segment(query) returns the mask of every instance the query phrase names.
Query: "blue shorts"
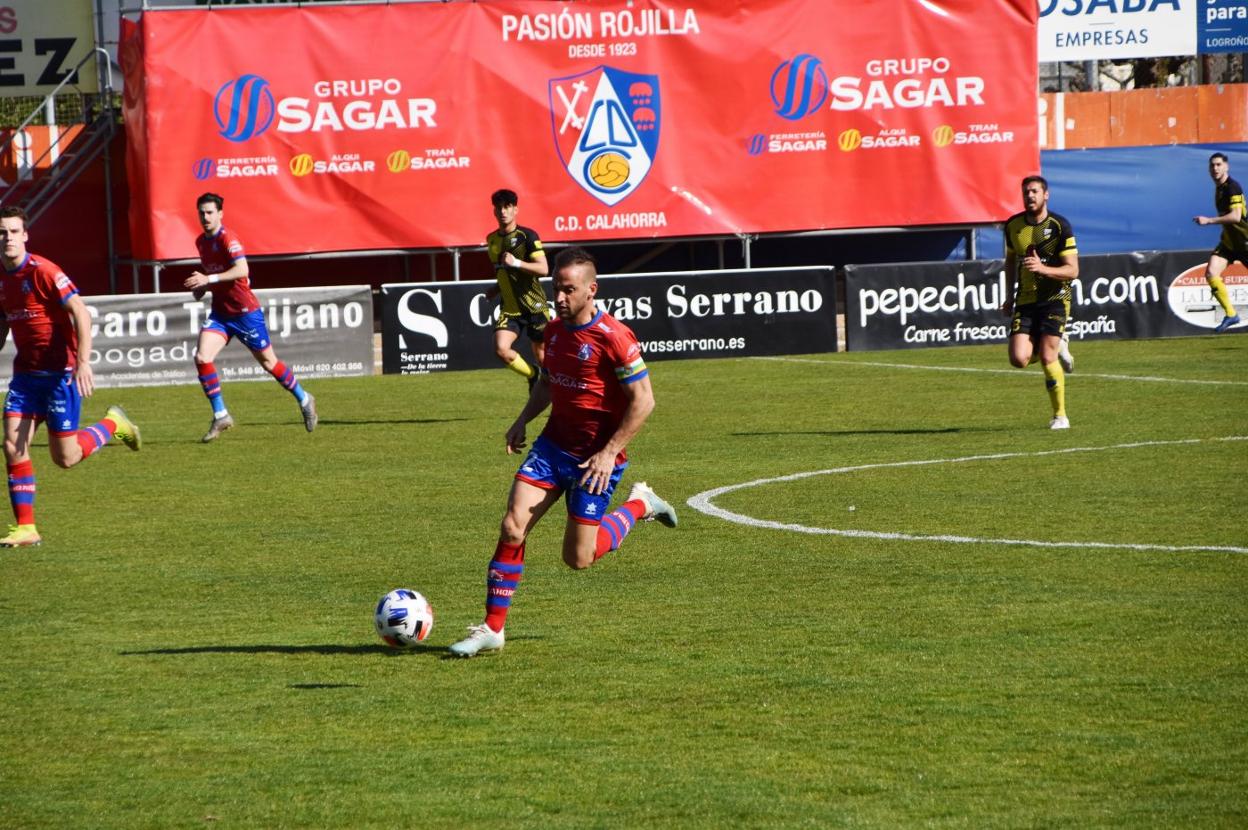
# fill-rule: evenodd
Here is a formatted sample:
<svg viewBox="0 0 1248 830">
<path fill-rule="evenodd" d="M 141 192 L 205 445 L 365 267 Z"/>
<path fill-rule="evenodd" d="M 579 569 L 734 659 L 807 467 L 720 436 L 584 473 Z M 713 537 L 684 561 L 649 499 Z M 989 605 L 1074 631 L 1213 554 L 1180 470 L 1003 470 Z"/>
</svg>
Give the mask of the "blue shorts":
<svg viewBox="0 0 1248 830">
<path fill-rule="evenodd" d="M 263 311 L 259 309 L 238 316 L 217 318 L 211 312 L 206 319 L 201 330 L 216 332 L 225 338 L 227 342 L 233 337 L 237 337 L 247 348 L 254 352 L 262 351 L 270 345 L 271 341 Z"/>
<path fill-rule="evenodd" d="M 81 397 L 72 371 L 57 374 L 33 373 L 16 373 L 11 379 L 4 406 L 5 416 L 47 421 L 49 432 L 56 435 L 72 434 L 78 432 L 81 409 Z"/>
<path fill-rule="evenodd" d="M 615 488 L 618 484 L 628 463 L 616 465 L 603 493 L 595 495 L 580 488 L 579 483 L 585 471 L 578 466 L 584 460 L 566 453 L 544 437 L 539 435 L 514 478 L 547 490 L 561 490 L 565 492 L 568 515 L 577 523 L 595 525 L 600 524 L 607 511 Z"/>
</svg>

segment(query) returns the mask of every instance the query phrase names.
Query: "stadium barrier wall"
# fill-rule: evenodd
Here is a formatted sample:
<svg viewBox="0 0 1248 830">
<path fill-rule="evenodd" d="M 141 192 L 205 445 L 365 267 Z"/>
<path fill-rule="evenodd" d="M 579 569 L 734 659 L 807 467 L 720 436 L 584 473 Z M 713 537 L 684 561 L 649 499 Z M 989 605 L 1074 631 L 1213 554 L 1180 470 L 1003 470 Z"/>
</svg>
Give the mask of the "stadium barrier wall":
<svg viewBox="0 0 1248 830">
<path fill-rule="evenodd" d="M 832 267 L 793 268 L 661 273 L 599 277 L 597 304 L 634 330 L 645 355 L 652 358 L 705 358 L 837 351 L 835 273 Z M 490 368 L 501 365 L 494 354 L 492 330 L 497 316 L 497 304 L 485 298 L 493 280 L 452 283 L 414 283 L 382 285 L 381 296 L 383 372 L 401 374 L 422 374 L 437 371 Z"/>
<path fill-rule="evenodd" d="M 956 263 L 940 262 L 898 265 L 845 266 L 845 325 L 847 350 L 894 349 L 1005 343 L 1009 320 L 998 308 L 1014 289 L 1004 272 L 1002 259 Z M 1080 277 L 1072 286 L 1070 333 L 1073 339 L 1129 339 L 1209 334 L 1223 316 L 1203 277 L 1209 250 L 1169 252 L 1152 251 L 1079 257 Z M 1236 263 L 1223 274 L 1226 285 L 1236 306 L 1248 305 L 1248 269 Z"/>
<path fill-rule="evenodd" d="M 1243 171 L 1248 169 L 1248 144 L 1218 144 L 1106 148 L 1042 152 L 1042 171 L 1050 186 L 1050 209 L 1066 217 L 1072 224 L 1081 256 L 1139 251 L 1181 251 L 1215 247 L 1220 233 L 1219 228 L 1195 225 L 1193 215 L 1214 213 L 1214 185 L 1208 174 L 1208 157 L 1217 150 L 1229 158 L 1231 175 L 1243 180 Z M 1000 226 L 975 232 L 980 257 L 999 256 L 1004 249 Z M 1022 209 L 1021 200 L 1010 213 Z"/>
<path fill-rule="evenodd" d="M 1073 93 L 1041 93 L 1038 98 L 1041 149 L 1070 149 L 1244 142 L 1248 137 L 1248 84 L 1218 84 L 1210 85 Z"/>
<path fill-rule="evenodd" d="M 83 298 L 93 318 L 92 364 L 98 388 L 198 383 L 193 361 L 199 332 L 210 307 L 209 300 L 196 301 L 189 293 L 172 293 L 90 297 Z M 366 285 L 294 289 L 260 289 L 255 292 L 265 312 L 272 342 L 278 355 L 301 379 L 369 375 L 373 374 L 373 313 L 371 288 Z M 245 347 L 231 343 L 214 362 L 224 380 L 270 379 Z M 0 388 L 7 389 L 9 378 L 0 379 Z"/>
</svg>

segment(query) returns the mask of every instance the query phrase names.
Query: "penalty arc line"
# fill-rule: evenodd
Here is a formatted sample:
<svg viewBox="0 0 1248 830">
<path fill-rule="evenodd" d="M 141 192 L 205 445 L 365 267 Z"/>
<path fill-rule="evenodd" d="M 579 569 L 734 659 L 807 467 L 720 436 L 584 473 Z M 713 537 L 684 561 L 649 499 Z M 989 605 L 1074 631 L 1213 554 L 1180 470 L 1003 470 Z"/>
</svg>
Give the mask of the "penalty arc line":
<svg viewBox="0 0 1248 830">
<path fill-rule="evenodd" d="M 1002 369 L 951 366 L 940 366 L 870 361 L 838 361 L 776 356 L 756 356 L 748 359 L 811 364 L 844 367 L 868 367 L 975 373 L 1002 374 L 1020 377 L 1026 376 L 1017 368 Z M 1084 378 L 1144 382 L 1231 386 L 1248 386 L 1248 381 L 1190 379 L 1080 372 L 1075 377 Z"/>
<path fill-rule="evenodd" d="M 875 531 L 811 527 L 799 524 L 759 519 L 730 511 L 713 504 L 713 499 L 730 492 L 777 483 L 791 482 L 818 476 L 857 472 L 863 470 L 910 467 L 998 460 L 1025 457 L 1035 457 L 1159 446 L 1187 445 L 1212 442 L 1248 441 L 1248 436 L 1231 436 L 1221 438 L 1134 442 L 1100 447 L 1081 447 L 1029 452 L 995 453 L 955 458 L 873 463 L 798 473 L 729 485 L 704 491 L 688 499 L 686 504 L 702 513 L 731 522 L 757 528 L 852 538 L 1020 546 L 1050 548 L 1086 548 L 1173 552 L 1207 552 L 1248 553 L 1248 547 L 1199 545 L 1179 546 L 1139 543 L 1056 541 L 976 537 L 946 534 L 927 535 L 892 531 Z"/>
</svg>

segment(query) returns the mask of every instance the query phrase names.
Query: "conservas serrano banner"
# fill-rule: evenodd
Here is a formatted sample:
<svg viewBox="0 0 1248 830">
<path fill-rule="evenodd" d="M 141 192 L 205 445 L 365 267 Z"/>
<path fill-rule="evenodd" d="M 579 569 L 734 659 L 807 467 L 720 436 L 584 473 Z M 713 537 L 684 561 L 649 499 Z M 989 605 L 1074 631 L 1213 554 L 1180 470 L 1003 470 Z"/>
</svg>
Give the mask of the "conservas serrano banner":
<svg viewBox="0 0 1248 830">
<path fill-rule="evenodd" d="M 632 328 L 647 359 L 736 357 L 837 351 L 834 268 L 811 267 L 670 273 L 599 277 L 596 305 Z M 436 371 L 475 369 L 501 366 L 494 353 L 492 332 L 498 308 L 485 297 L 493 281 L 383 285 L 381 291 L 383 372 L 418 375 Z M 516 346 L 526 356 L 530 348 L 521 339 Z"/>
<path fill-rule="evenodd" d="M 248 250 L 253 254 L 480 245 L 493 224 L 488 195 L 501 186 L 520 192 L 522 220 L 549 239 L 565 241 L 997 222 L 1016 210 L 1018 180 L 1039 167 L 1035 106 L 1037 8 L 1034 0 L 941 0 L 937 3 L 884 0 L 686 0 L 583 0 L 579 2 L 479 2 L 150 10 L 123 37 L 133 237 L 141 259 L 194 256 L 195 197 L 206 189 L 224 194 L 232 216 L 246 218 Z"/>
<path fill-rule="evenodd" d="M 846 266 L 846 340 L 849 351 L 1006 343 L 1010 319 L 998 310 L 1014 290 L 999 260 L 901 265 Z M 1210 334 L 1223 315 L 1203 276 L 1209 251 L 1150 252 L 1079 257 L 1080 276 L 1072 285 L 1071 321 L 1068 326 L 1072 340 L 1149 338 Z M 1248 269 L 1237 263 L 1229 267 L 1222 277 L 1236 307 L 1248 306 Z"/>
</svg>

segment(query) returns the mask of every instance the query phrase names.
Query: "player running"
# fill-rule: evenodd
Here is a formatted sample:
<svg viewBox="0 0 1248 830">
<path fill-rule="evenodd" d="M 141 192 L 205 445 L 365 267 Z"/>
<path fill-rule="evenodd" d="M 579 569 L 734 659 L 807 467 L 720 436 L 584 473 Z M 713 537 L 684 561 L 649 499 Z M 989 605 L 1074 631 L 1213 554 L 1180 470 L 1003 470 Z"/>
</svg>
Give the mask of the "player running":
<svg viewBox="0 0 1248 830">
<path fill-rule="evenodd" d="M 1225 154 L 1218 152 L 1211 155 L 1209 162 L 1209 173 L 1215 184 L 1215 202 L 1216 216 L 1194 216 L 1193 221 L 1199 225 L 1217 224 L 1222 228 L 1219 244 L 1209 257 L 1205 277 L 1213 296 L 1222 308 L 1225 315 L 1215 328 L 1215 332 L 1221 333 L 1240 323 L 1241 319 L 1231 301 L 1221 275 L 1229 264 L 1237 260 L 1248 266 L 1248 213 L 1243 189 L 1237 181 L 1229 176 L 1229 162 Z"/>
<path fill-rule="evenodd" d="M 1063 359 L 1065 328 L 1070 309 L 1071 283 L 1079 274 L 1077 250 L 1073 229 L 1066 218 L 1048 210 L 1048 182 L 1039 175 L 1025 177 L 1022 182 L 1023 211 L 1009 218 L 1005 226 L 1005 269 L 1010 278 L 1017 280 L 1016 295 L 1002 304 L 1002 312 L 1012 315 L 1008 348 L 1010 363 L 1022 369 L 1040 357 L 1053 414 L 1049 429 L 1068 429 L 1070 425 L 1065 408 L 1065 372 L 1073 370 L 1073 360 L 1067 353 Z"/>
<path fill-rule="evenodd" d="M 233 337 L 237 337 L 252 353 L 259 364 L 297 399 L 307 432 L 314 431 L 318 421 L 315 399 L 300 386 L 293 371 L 277 358 L 272 346 L 263 311 L 249 284 L 249 269 L 242 243 L 237 235 L 223 226 L 223 197 L 214 193 L 203 193 L 196 202 L 197 210 L 203 234 L 195 239 L 203 271 L 196 271 L 184 281 L 184 287 L 192 290 L 197 300 L 207 291 L 212 293 L 212 308 L 202 327 L 198 340 L 195 359 L 199 380 L 213 410 L 213 421 L 201 441 L 212 442 L 235 424 L 224 403 L 219 375 L 213 361 Z"/>
<path fill-rule="evenodd" d="M 513 371 L 528 379 L 531 387 L 537 378 L 543 357 L 543 332 L 551 316 L 545 291 L 540 281 L 549 271 L 541 240 L 535 230 L 517 225 L 518 197 L 514 191 L 502 189 L 492 193 L 491 199 L 498 228 L 487 235 L 486 245 L 489 257 L 495 268 L 496 285 L 487 292 L 487 298 L 501 296 L 500 315 L 494 330 L 495 352 L 501 362 Z M 522 331 L 528 337 L 536 365 L 531 365 L 515 350 L 514 345 Z"/>
<path fill-rule="evenodd" d="M 115 436 L 133 451 L 140 448 L 140 431 L 119 406 L 109 407 L 103 420 L 80 431 L 81 400 L 94 392 L 93 370 L 89 362 L 92 342 L 90 314 L 74 283 L 52 262 L 27 250 L 28 217 L 20 207 L 0 208 L 0 261 L 4 267 L 0 288 L 5 320 L 0 324 L 0 346 L 11 330 L 16 348 L 12 375 L 4 406 L 4 444 L 9 493 L 16 524 L 0 542 L 0 547 L 38 546 L 42 540 L 35 523 L 36 479 L 30 453 L 31 443 L 40 423 L 47 420 L 49 453 L 55 465 L 70 469 L 99 450 Z"/>
<path fill-rule="evenodd" d="M 504 624 L 524 568 L 525 540 L 536 524 L 561 497 L 566 495 L 567 511 L 562 554 L 565 564 L 575 569 L 587 568 L 621 545 L 637 521 L 656 519 L 670 528 L 678 524 L 675 510 L 642 481 L 632 485 L 627 501 L 608 514 L 611 497 L 627 465 L 626 446 L 640 430 L 655 406 L 650 379 L 634 332 L 594 305 L 597 287 L 595 259 L 582 248 L 568 248 L 558 254 L 554 282 L 555 304 L 558 318 L 545 328 L 545 359 L 541 375 L 521 413 L 505 435 L 508 453 L 518 453 L 526 444 L 526 425 L 550 405 L 551 413 L 544 428 L 515 475 L 494 556 L 487 570 L 486 616 L 483 624 L 469 627 L 469 636 L 449 647 L 452 655 L 464 658 L 505 646 Z"/>
</svg>

